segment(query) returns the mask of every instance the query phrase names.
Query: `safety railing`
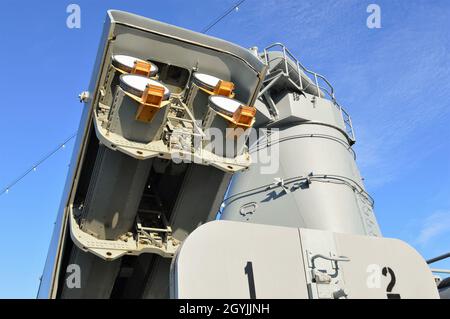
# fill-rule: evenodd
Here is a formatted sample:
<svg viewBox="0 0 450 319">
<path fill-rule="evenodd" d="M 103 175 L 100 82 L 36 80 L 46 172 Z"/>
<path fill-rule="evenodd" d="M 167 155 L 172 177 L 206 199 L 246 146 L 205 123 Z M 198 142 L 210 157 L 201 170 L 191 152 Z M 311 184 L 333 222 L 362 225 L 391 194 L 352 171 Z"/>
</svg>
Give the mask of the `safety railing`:
<svg viewBox="0 0 450 319">
<path fill-rule="evenodd" d="M 313 71 L 306 68 L 289 50 L 284 44 L 280 43 L 274 43 L 264 49 L 264 56 L 266 64 L 268 65 L 275 60 L 280 58 L 278 57 L 270 61 L 268 51 L 274 49 L 277 51 L 282 52 L 283 56 L 282 59 L 284 63 L 284 72 L 288 77 L 290 72 L 290 67 L 294 69 L 298 76 L 298 83 L 296 83 L 302 90 L 311 85 L 308 80 L 307 83 L 303 83 L 302 73 L 306 75 L 312 81 L 318 92 L 319 97 L 325 97 L 321 95 L 323 94 L 327 95 L 331 100 L 335 101 L 335 96 L 334 89 L 330 82 L 323 76 Z M 295 66 L 289 65 L 288 56 Z"/>
<path fill-rule="evenodd" d="M 450 252 L 447 253 L 434 258 L 430 259 L 426 261 L 429 265 L 439 261 L 441 261 L 445 259 L 450 258 Z M 430 270 L 434 273 L 450 274 L 450 269 L 438 269 L 434 268 Z"/>
<path fill-rule="evenodd" d="M 351 117 L 344 108 L 342 108 L 337 102 L 333 103 L 339 108 L 342 118 L 343 122 L 344 122 L 345 130 L 350 139 L 354 142 L 356 139 L 353 126 Z"/>
<path fill-rule="evenodd" d="M 282 72 L 285 76 L 290 78 L 299 90 L 303 91 L 312 85 L 316 88 L 318 97 L 326 98 L 332 101 L 333 103 L 340 111 L 345 128 L 347 134 L 352 141 L 355 141 L 355 135 L 350 115 L 348 113 L 336 100 L 334 88 L 328 80 L 322 75 L 306 68 L 289 50 L 283 43 L 274 43 L 264 49 L 264 61 L 269 67 L 269 75 L 270 73 L 270 66 L 280 60 L 282 66 L 281 68 Z M 281 57 L 276 56 L 270 59 L 269 55 L 269 51 L 277 51 L 282 53 Z M 290 76 L 292 72 L 297 72 L 297 77 Z M 302 74 L 308 77 L 309 81 L 302 78 Z M 270 85 L 269 83 L 263 90 L 267 90 Z M 280 68 L 276 68 L 275 72 L 279 72 Z"/>
</svg>

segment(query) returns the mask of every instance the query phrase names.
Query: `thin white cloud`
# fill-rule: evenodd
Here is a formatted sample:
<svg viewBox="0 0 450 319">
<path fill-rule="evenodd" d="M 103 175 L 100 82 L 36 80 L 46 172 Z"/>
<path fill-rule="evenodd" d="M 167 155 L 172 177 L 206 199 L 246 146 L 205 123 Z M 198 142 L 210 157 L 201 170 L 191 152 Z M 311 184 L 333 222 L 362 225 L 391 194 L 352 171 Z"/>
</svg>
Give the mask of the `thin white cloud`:
<svg viewBox="0 0 450 319">
<path fill-rule="evenodd" d="M 443 148 L 449 146 L 442 132 L 436 132 L 436 125 L 450 120 L 449 94 L 450 90 L 450 61 L 448 57 L 449 45 L 447 29 L 450 6 L 443 4 L 396 2 L 381 0 L 377 2 L 382 8 L 382 30 L 369 30 L 366 25 L 366 8 L 368 4 L 357 0 L 331 1 L 306 0 L 302 1 L 268 0 L 252 6 L 250 2 L 231 18 L 226 20 L 223 25 L 239 25 L 244 32 L 239 36 L 240 44 L 247 46 L 258 45 L 261 49 L 272 42 L 283 42 L 308 67 L 326 76 L 334 84 L 338 99 L 352 116 L 356 131 L 358 163 L 369 189 L 379 189 L 420 167 L 430 157 L 444 154 Z M 235 28 L 223 27 L 219 35 L 234 41 L 237 37 Z M 400 16 L 402 20 L 393 20 Z"/>
<path fill-rule="evenodd" d="M 432 240 L 443 235 L 450 235 L 450 211 L 438 211 L 433 214 L 429 216 L 425 219 L 422 227 L 417 238 L 416 243 L 422 246 L 428 244 Z"/>
<path fill-rule="evenodd" d="M 353 74 L 356 78 L 363 78 L 364 73 L 369 72 L 376 74 L 378 69 L 386 71 L 382 76 L 383 86 L 377 81 L 381 79 L 373 79 L 373 92 L 366 92 L 366 104 L 353 112 L 358 131 L 362 131 L 359 135 L 359 162 L 372 187 L 378 187 L 396 178 L 403 171 L 431 153 L 430 145 L 437 145 L 436 136 L 432 134 L 435 123 L 449 117 L 448 106 L 448 85 L 446 81 L 450 76 L 447 49 L 441 32 L 437 31 L 438 27 L 434 24 L 432 28 L 428 26 L 419 31 L 391 29 L 377 48 L 367 57 L 369 61 L 361 61 L 355 68 Z M 414 145 L 425 145 L 419 159 Z M 407 53 L 404 48 L 415 48 L 415 52 Z M 391 66 L 392 70 L 386 69 L 387 64 Z M 420 43 L 414 40 L 422 37 Z"/>
</svg>

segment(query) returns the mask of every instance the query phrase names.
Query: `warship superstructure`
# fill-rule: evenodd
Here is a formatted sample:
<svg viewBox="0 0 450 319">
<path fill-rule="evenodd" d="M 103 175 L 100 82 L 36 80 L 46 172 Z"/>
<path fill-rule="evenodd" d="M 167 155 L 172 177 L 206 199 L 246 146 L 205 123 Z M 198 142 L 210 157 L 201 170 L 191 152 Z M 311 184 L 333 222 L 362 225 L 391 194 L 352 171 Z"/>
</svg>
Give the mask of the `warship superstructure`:
<svg viewBox="0 0 450 319">
<path fill-rule="evenodd" d="M 322 299 L 345 298 L 438 298 L 439 294 L 435 279 L 425 260 L 411 247 L 400 240 L 383 238 L 373 211 L 374 201 L 364 188 L 352 146 L 356 140 L 350 116 L 337 100 L 333 87 L 325 77 L 308 69 L 280 42 L 261 50 L 255 48 L 247 49 L 219 39 L 121 11 L 109 10 L 89 89 L 79 95 L 84 107 L 72 160 L 39 291 L 38 298 L 301 298 Z"/>
</svg>

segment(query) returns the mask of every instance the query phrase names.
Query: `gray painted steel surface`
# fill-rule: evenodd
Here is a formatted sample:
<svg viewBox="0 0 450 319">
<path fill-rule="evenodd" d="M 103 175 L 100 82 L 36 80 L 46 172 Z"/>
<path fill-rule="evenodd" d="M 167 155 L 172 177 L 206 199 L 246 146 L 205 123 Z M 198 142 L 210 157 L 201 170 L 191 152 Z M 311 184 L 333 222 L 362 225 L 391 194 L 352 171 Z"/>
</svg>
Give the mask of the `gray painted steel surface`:
<svg viewBox="0 0 450 319">
<path fill-rule="evenodd" d="M 350 298 L 386 299 L 391 298 L 440 298 L 431 272 L 424 260 L 414 249 L 400 240 L 357 235 L 343 234 L 307 229 L 222 221 L 216 221 L 201 226 L 190 235 L 178 252 L 172 264 L 171 275 L 171 290 L 174 298 L 293 298 L 327 299 Z"/>
<path fill-rule="evenodd" d="M 73 153 L 71 164 L 60 206 L 38 294 L 39 298 L 58 297 L 67 271 L 63 265 L 67 266 L 67 249 L 74 248 L 71 261 L 80 262 L 87 272 L 88 277 L 97 278 L 89 275 L 91 271 L 98 272 L 103 266 L 111 269 L 101 271 L 112 274 L 92 285 L 104 285 L 103 289 L 99 289 L 98 297 L 106 297 L 111 290 L 115 280 L 116 266 L 94 258 L 86 259 L 84 254 L 72 245 L 68 231 L 68 207 L 74 202 L 81 172 L 88 163 L 84 162 L 89 142 L 97 137 L 92 129 L 93 117 L 99 101 L 107 101 L 113 97 L 111 91 L 102 98 L 102 86 L 106 79 L 113 54 L 124 54 L 146 58 L 150 49 L 153 60 L 171 64 L 183 68 L 192 69 L 213 74 L 236 84 L 236 97 L 245 103 L 252 104 L 257 97 L 257 93 L 265 71 L 265 66 L 260 60 L 245 49 L 225 41 L 125 12 L 110 10 L 107 15 L 102 38 L 88 91 L 89 94 L 84 94 L 84 108 Z M 217 181 L 210 184 L 211 188 L 206 190 L 212 196 L 196 195 L 205 200 L 204 209 L 196 211 L 203 221 L 213 218 L 226 188 L 229 177 L 225 172 L 216 173 L 216 168 L 210 167 L 215 173 L 206 173 L 209 179 Z M 176 233 L 183 238 L 192 228 L 191 224 L 196 227 L 202 221 L 190 219 L 180 225 Z M 181 94 L 184 88 L 172 83 L 169 87 L 173 93 Z M 103 226 L 89 222 L 85 226 L 88 230 L 92 225 L 98 233 Z M 92 296 L 93 291 L 88 293 L 64 294 L 61 296 Z M 186 203 L 198 204 L 199 199 L 191 198 Z M 117 234 L 111 234 L 113 238 Z"/>
<path fill-rule="evenodd" d="M 351 147 L 352 141 L 348 135 L 340 110 L 332 101 L 305 93 L 300 94 L 289 90 L 274 93 L 273 97 L 279 116 L 263 126 L 271 129 L 249 147 L 254 162 L 247 171 L 240 172 L 234 175 L 230 188 L 224 201 L 222 219 L 246 222 L 327 230 L 338 232 L 377 236 L 381 235 L 373 210 L 373 200 L 366 191 L 355 161 L 355 154 Z M 272 172 L 263 160 L 270 153 L 270 159 L 275 168 Z M 260 109 L 268 106 L 257 102 L 256 107 Z M 250 205 L 252 210 L 246 211 Z"/>
<path fill-rule="evenodd" d="M 38 294 L 38 298 L 127 298 L 208 297 L 324 298 L 349 297 L 386 298 L 386 290 L 367 290 L 367 265 L 377 264 L 392 268 L 398 276 L 398 285 L 393 292 L 405 297 L 437 297 L 437 290 L 431 283 L 429 270 L 416 252 L 399 241 L 382 238 L 373 210 L 373 200 L 365 189 L 351 148 L 355 139 L 350 117 L 335 100 L 334 90 L 325 78 L 305 68 L 281 45 L 283 52 L 265 52 L 260 55 L 225 41 L 124 12 L 112 10 L 108 13 L 88 93 L 83 95 L 85 103 L 71 164 Z M 160 79 L 172 92 L 170 104 L 185 98 L 193 71 L 209 73 L 236 84 L 235 98 L 257 109 L 256 127 L 266 129 L 255 143 L 250 135 L 250 150 L 254 163 L 248 170 L 235 174 L 229 187 L 232 172 L 248 167 L 248 160 L 238 168 L 227 169 L 227 164 L 218 160 L 201 164 L 175 164 L 171 158 L 132 141 L 121 148 L 108 134 L 138 139 L 162 141 L 160 126 L 143 133 L 134 130 L 132 113 L 115 114 L 116 130 L 109 131 L 108 113 L 112 106 L 120 109 L 120 101 L 113 102 L 118 77 L 111 65 L 113 54 L 124 54 L 151 60 L 160 68 Z M 140 255 L 124 250 L 116 259 L 90 253 L 75 238 L 68 221 L 72 207 L 81 230 L 93 237 L 119 244 L 125 233 L 135 232 L 143 217 L 157 213 L 157 225 L 145 229 L 157 229 L 162 238 L 147 238 L 155 241 L 146 253 Z M 66 267 L 71 264 L 80 265 L 82 273 L 82 289 L 68 289 Z M 212 222 L 223 200 L 222 218 L 230 221 Z M 165 250 L 163 236 L 172 240 L 172 251 Z M 181 242 L 182 246 L 170 269 L 173 253 Z M 250 272 L 254 277 L 253 291 L 248 289 Z M 161 113 L 156 122 L 163 124 L 168 114 Z M 137 242 L 142 239 L 137 231 L 132 237 Z M 318 80 L 326 82 L 327 88 L 320 86 Z M 269 168 L 262 159 L 270 158 Z M 155 207 L 144 198 L 155 200 Z"/>
</svg>

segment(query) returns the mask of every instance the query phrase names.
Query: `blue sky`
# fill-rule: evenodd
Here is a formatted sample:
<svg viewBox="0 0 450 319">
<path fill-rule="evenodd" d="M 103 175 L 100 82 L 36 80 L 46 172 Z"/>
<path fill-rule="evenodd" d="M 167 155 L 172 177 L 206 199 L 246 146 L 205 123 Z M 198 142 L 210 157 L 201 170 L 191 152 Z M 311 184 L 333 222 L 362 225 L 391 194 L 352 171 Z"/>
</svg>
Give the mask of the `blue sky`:
<svg viewBox="0 0 450 319">
<path fill-rule="evenodd" d="M 261 48 L 275 42 L 283 42 L 308 67 L 328 77 L 335 87 L 338 99 L 352 115 L 357 137 L 358 163 L 368 189 L 375 199 L 377 216 L 384 236 L 400 238 L 411 244 L 426 258 L 450 251 L 450 105 L 450 1 L 411 1 L 313 0 L 307 1 L 247 0 L 245 4 L 213 28 L 209 33 L 247 47 L 256 45 Z M 66 1 L 14 1 L 6 0 L 0 13 L 1 66 L 0 89 L 2 100 L 0 107 L 0 189 L 7 184 L 76 130 L 82 109 L 77 97 L 88 85 L 106 11 L 110 8 L 121 9 L 194 30 L 200 30 L 231 6 L 236 0 L 208 1 Z M 1 249 L 0 278 L 0 297 L 35 298 L 72 151 L 72 142 L 0 199 L 0 245 Z M 72 2 L 81 6 L 81 29 L 67 29 L 66 24 L 66 8 Z M 368 29 L 366 8 L 371 2 L 381 6 L 381 29 Z M 444 262 L 436 266 L 450 268 L 450 262 Z"/>
</svg>

